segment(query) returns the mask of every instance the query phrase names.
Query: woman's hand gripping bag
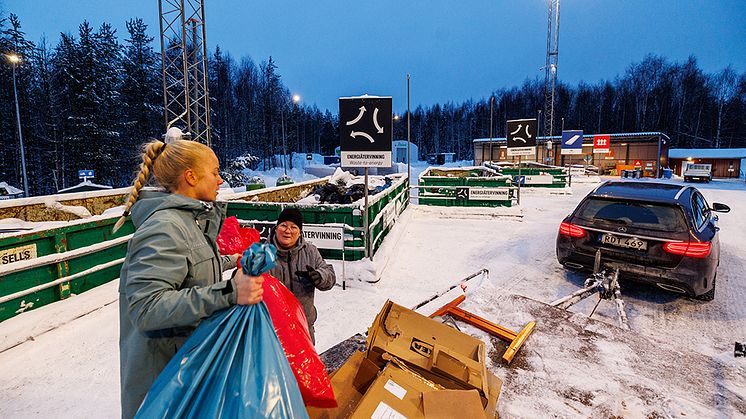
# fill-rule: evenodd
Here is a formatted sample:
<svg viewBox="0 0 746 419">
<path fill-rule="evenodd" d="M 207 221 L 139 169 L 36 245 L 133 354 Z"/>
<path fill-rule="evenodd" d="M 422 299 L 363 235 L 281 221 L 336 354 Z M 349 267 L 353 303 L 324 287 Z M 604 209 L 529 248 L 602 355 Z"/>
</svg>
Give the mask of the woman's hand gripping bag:
<svg viewBox="0 0 746 419">
<path fill-rule="evenodd" d="M 217 312 L 202 321 L 154 382 L 137 413 L 135 418 L 308 418 L 299 386 L 276 333 L 266 305 L 262 302 L 250 306 L 238 305 Z M 247 274 L 258 275 L 274 266 L 275 250 L 273 246 L 256 243 L 244 253 L 242 268 Z"/>
</svg>

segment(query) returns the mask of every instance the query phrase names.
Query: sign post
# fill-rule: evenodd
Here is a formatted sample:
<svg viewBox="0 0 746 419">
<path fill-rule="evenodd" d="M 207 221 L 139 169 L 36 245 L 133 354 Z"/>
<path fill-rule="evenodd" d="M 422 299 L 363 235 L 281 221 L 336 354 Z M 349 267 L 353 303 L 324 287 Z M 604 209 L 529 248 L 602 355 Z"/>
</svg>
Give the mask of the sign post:
<svg viewBox="0 0 746 419">
<path fill-rule="evenodd" d="M 610 135 L 594 135 L 594 142 L 593 153 L 606 154 L 610 151 Z"/>
<path fill-rule="evenodd" d="M 527 155 L 536 155 L 536 140 L 538 129 L 538 124 L 536 119 L 521 119 L 519 120 L 511 120 L 507 121 L 507 156 L 518 156 L 518 176 L 520 180 L 521 163 L 522 156 Z M 517 204 L 520 205 L 520 181 L 518 187 L 518 193 Z"/>
<path fill-rule="evenodd" d="M 561 155 L 577 155 L 582 154 L 583 136 L 583 130 L 568 130 L 562 132 Z"/>
<path fill-rule="evenodd" d="M 393 130 L 392 105 L 392 97 L 363 95 L 363 96 L 339 98 L 339 120 L 341 167 L 365 167 L 364 215 L 365 243 L 365 257 L 371 257 L 368 205 L 368 168 L 373 167 L 391 167 Z"/>
<path fill-rule="evenodd" d="M 82 179 L 84 183 L 85 182 L 90 178 L 94 178 L 94 170 L 78 170 L 78 175 L 79 179 Z"/>
</svg>

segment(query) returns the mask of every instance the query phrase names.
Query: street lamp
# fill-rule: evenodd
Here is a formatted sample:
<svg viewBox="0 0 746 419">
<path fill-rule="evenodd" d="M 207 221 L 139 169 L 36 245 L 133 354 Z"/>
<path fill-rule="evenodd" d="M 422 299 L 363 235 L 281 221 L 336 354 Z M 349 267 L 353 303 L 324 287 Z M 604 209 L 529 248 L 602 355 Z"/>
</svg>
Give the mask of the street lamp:
<svg viewBox="0 0 746 419">
<path fill-rule="evenodd" d="M 19 106 L 16 83 L 16 66 L 21 62 L 21 58 L 16 54 L 7 54 L 6 56 L 12 65 L 12 72 L 15 103 L 17 122 L 17 126 L 19 138 L 23 180 L 24 190 L 24 196 L 29 197 L 29 192 L 26 167 L 24 146 L 21 126 Z"/>
<path fill-rule="evenodd" d="M 296 152 L 300 151 L 301 147 L 300 146 L 299 121 L 299 117 L 298 106 L 301 100 L 301 96 L 297 93 L 292 96 L 293 107 L 294 106 L 293 112 L 295 117 L 296 125 Z M 292 169 L 292 152 L 291 150 L 290 166 Z"/>
</svg>

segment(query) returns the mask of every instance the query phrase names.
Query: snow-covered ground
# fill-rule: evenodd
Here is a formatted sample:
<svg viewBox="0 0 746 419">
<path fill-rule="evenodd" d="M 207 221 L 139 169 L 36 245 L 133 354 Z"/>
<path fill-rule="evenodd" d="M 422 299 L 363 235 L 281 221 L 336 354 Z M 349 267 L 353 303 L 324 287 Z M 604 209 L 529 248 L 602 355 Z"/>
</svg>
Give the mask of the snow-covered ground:
<svg viewBox="0 0 746 419">
<path fill-rule="evenodd" d="M 708 201 L 729 204 L 733 211 L 720 215 L 721 260 L 715 302 L 705 303 L 640 285 L 623 283 L 622 288 L 632 332 L 624 332 L 612 326 L 617 321 L 614 307 L 608 302 L 601 302 L 592 318 L 605 323 L 581 321 L 597 302 L 591 298 L 572 308 L 578 314 L 568 319 L 540 319 L 536 330 L 510 367 L 491 361 L 490 367 L 504 382 L 497 410 L 501 417 L 746 417 L 746 358 L 733 358 L 734 341 L 746 341 L 746 280 L 743 273 L 746 248 L 746 224 L 742 222 L 746 204 L 746 183 L 718 180 L 699 186 Z M 445 208 L 411 205 L 400 217 L 372 262 L 333 262 L 341 285 L 344 270 L 346 287 L 315 294 L 319 317 L 316 328 L 319 353 L 356 333 L 365 331 L 387 299 L 411 307 L 484 267 L 490 275 L 469 281 L 464 308 L 517 331 L 529 318 L 528 314 L 506 312 L 511 294 L 548 302 L 577 290 L 585 277 L 565 270 L 556 262 L 554 243 L 559 222 L 596 183 L 573 182 L 572 194 L 558 195 L 543 191 L 523 194 L 520 208 Z M 37 417 L 103 418 L 119 416 L 117 280 L 78 296 L 24 314 L 0 323 L 0 416 L 4 418 Z M 616 339 L 611 343 L 594 343 L 602 358 L 605 352 L 614 363 L 603 370 L 585 371 L 586 364 L 567 363 L 567 357 L 578 344 L 583 351 L 590 333 Z M 667 358 L 651 360 L 636 355 L 633 363 L 620 362 L 617 351 L 634 349 L 646 344 L 654 355 L 665 354 Z M 461 329 L 484 338 L 490 351 L 495 352 L 496 342 L 472 328 Z M 682 377 L 700 384 L 687 398 Z M 422 309 L 426 313 L 452 299 L 450 294 Z M 664 369 L 668 364 L 670 374 L 650 374 L 651 369 Z M 583 335 L 583 339 L 566 338 L 569 329 Z M 413 179 L 427 165 L 413 165 Z"/>
</svg>

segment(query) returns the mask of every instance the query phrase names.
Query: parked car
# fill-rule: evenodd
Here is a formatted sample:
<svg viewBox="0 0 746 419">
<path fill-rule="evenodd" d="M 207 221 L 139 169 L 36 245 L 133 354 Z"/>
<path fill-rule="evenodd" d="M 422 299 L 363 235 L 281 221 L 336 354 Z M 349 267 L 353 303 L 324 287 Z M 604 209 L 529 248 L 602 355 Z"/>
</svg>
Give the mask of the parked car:
<svg viewBox="0 0 746 419">
<path fill-rule="evenodd" d="M 556 243 L 558 261 L 568 269 L 593 269 L 596 252 L 600 250 L 602 266 L 620 269 L 620 277 L 653 284 L 666 290 L 683 293 L 701 300 L 711 301 L 714 297 L 720 250 L 716 212 L 730 212 L 728 205 L 717 203 L 709 206 L 702 194 L 693 186 L 641 180 L 615 180 L 605 182 L 587 195 L 572 213 L 561 222 Z"/>
</svg>

